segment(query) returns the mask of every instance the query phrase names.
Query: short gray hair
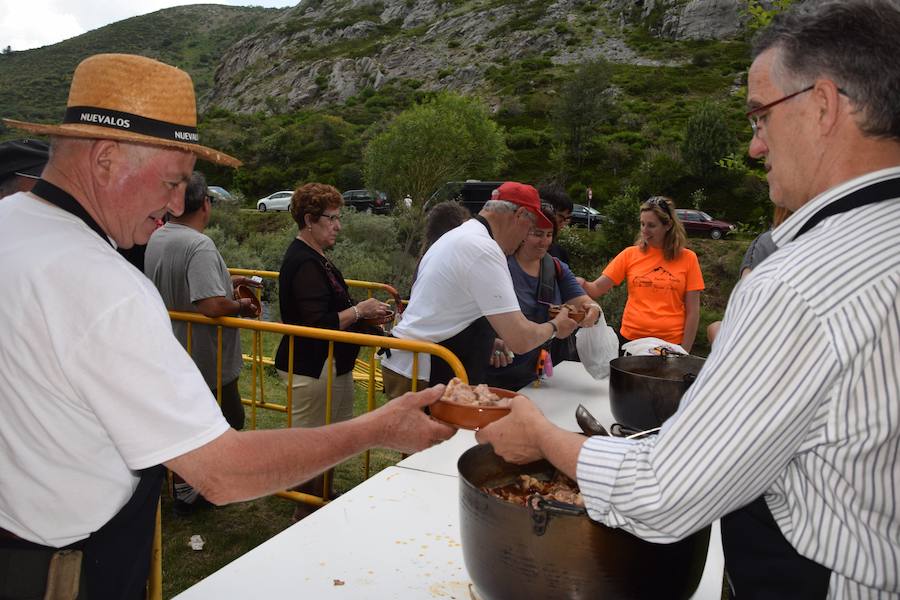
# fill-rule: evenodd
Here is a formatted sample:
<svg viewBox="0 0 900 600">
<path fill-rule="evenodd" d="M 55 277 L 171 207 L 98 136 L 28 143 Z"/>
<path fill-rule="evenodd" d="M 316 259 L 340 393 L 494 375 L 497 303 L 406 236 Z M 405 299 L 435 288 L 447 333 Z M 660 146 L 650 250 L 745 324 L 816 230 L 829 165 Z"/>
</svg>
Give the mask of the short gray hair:
<svg viewBox="0 0 900 600">
<path fill-rule="evenodd" d="M 811 85 L 817 77 L 826 77 L 834 81 L 861 114 L 859 128 L 870 136 L 900 139 L 900 62 L 900 2 L 896 0 L 824 0 L 797 5 L 776 17 L 770 26 L 759 32 L 753 43 L 753 58 L 770 49 L 780 50 L 779 60 L 774 63 L 774 71 L 782 85 L 793 79 L 797 80 L 791 90 Z"/>
<path fill-rule="evenodd" d="M 486 210 L 490 212 L 496 212 L 500 213 L 505 212 L 514 212 L 520 208 L 519 205 L 509 201 L 503 200 L 493 200 L 493 199 L 486 202 L 482 210 Z"/>
</svg>

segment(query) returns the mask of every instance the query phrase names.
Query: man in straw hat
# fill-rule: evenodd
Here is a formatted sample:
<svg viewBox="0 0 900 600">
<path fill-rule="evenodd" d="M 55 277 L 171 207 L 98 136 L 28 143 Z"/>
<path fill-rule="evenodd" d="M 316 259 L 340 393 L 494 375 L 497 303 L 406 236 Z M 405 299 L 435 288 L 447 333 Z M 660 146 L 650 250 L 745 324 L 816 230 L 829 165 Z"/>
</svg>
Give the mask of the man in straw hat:
<svg viewBox="0 0 900 600">
<path fill-rule="evenodd" d="M 895 0 L 823 0 L 795 5 L 758 35 L 748 76 L 747 105 L 752 132 L 748 153 L 764 162 L 772 202 L 795 213 L 771 233 L 777 250 L 735 287 L 711 355 L 675 413 L 656 436 L 641 440 L 581 436 L 553 427 L 528 400 L 513 400 L 511 414 L 476 434 L 510 461 L 528 462 L 545 457 L 578 481 L 591 518 L 661 543 L 675 541 L 721 518 L 726 569 L 738 599 L 900 598 L 900 254 L 896 249 L 900 207 L 900 35 L 900 4 Z"/>
<path fill-rule="evenodd" d="M 367 415 L 328 427 L 244 432 L 230 429 L 196 366 L 172 334 L 169 317 L 154 285 L 116 253 L 114 248 L 146 243 L 164 213 L 180 214 L 196 157 L 233 167 L 241 164 L 234 158 L 199 144 L 193 87 L 189 75 L 178 69 L 141 56 L 107 54 L 88 57 L 74 71 L 64 123 L 54 126 L 6 120 L 8 125 L 52 137 L 51 158 L 32 193 L 18 193 L 0 202 L 0 277 L 6 289 L 0 312 L 5 341 L 0 347 L 0 478 L 0 598 L 42 597 L 45 587 L 80 589 L 91 598 L 142 598 L 148 569 L 155 510 L 165 464 L 217 504 L 252 498 L 288 488 L 369 447 L 382 446 L 410 453 L 451 436 L 453 429 L 429 419 L 421 409 L 439 397 L 441 388 L 402 397 Z"/>
</svg>

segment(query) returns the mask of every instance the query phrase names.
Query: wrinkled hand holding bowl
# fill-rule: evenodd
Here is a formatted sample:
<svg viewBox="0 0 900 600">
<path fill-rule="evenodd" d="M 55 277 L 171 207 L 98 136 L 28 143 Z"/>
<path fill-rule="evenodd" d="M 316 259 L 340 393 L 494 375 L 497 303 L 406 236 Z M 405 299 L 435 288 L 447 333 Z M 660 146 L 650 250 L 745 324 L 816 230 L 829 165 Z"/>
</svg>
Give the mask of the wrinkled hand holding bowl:
<svg viewBox="0 0 900 600">
<path fill-rule="evenodd" d="M 436 419 L 463 429 L 478 430 L 510 413 L 508 399 L 521 394 L 516 392 L 500 388 L 490 387 L 489 389 L 503 399 L 507 399 L 506 405 L 494 406 L 483 406 L 439 400 L 430 406 L 430 415 Z"/>
<path fill-rule="evenodd" d="M 379 326 L 391 320 L 395 314 L 393 310 L 388 310 L 385 315 L 377 317 L 365 318 L 362 319 L 363 322 L 370 325 Z"/>
<path fill-rule="evenodd" d="M 260 301 L 253 288 L 247 285 L 242 284 L 237 286 L 236 290 L 236 295 L 240 298 L 249 298 L 258 315 L 260 313 L 261 307 Z"/>
<path fill-rule="evenodd" d="M 585 311 L 575 309 L 577 310 L 570 310 L 568 313 L 568 317 L 576 322 L 580 322 L 584 319 L 586 315 Z M 548 308 L 548 314 L 551 319 L 555 318 L 559 314 L 561 309 L 561 305 L 550 305 Z"/>
</svg>

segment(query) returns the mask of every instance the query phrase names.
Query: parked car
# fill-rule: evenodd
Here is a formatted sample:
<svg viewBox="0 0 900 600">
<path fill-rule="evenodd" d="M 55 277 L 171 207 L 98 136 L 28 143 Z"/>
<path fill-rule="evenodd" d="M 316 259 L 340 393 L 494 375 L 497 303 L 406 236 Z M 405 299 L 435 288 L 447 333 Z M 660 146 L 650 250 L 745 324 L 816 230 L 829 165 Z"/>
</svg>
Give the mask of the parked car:
<svg viewBox="0 0 900 600">
<path fill-rule="evenodd" d="M 687 233 L 708 236 L 713 239 L 720 239 L 734 231 L 735 226 L 727 222 L 715 219 L 703 211 L 690 209 L 676 209 L 676 213 L 682 222 Z"/>
<path fill-rule="evenodd" d="M 438 203 L 449 200 L 458 201 L 474 215 L 478 213 L 490 198 L 493 191 L 502 185 L 503 181 L 490 181 L 469 180 L 465 181 L 451 181 L 446 183 L 429 198 L 425 205 L 426 212 Z"/>
<path fill-rule="evenodd" d="M 591 207 L 579 204 L 573 204 L 573 207 L 570 222 L 572 226 L 582 227 L 594 230 L 605 218 L 599 211 Z"/>
<path fill-rule="evenodd" d="M 293 194 L 293 190 L 285 190 L 276 192 L 257 201 L 257 209 L 261 212 L 266 212 L 267 210 L 286 211 L 290 209 L 291 198 Z"/>
<path fill-rule="evenodd" d="M 348 190 L 342 193 L 345 205 L 351 207 L 360 212 L 370 212 L 376 214 L 387 214 L 391 207 L 386 195 L 384 192 L 376 191 L 373 193 L 365 189 L 356 189 L 354 190 Z"/>
<path fill-rule="evenodd" d="M 223 203 L 221 204 L 237 205 L 238 201 L 232 194 L 225 189 L 219 186 L 208 186 L 208 191 L 214 202 Z"/>
</svg>

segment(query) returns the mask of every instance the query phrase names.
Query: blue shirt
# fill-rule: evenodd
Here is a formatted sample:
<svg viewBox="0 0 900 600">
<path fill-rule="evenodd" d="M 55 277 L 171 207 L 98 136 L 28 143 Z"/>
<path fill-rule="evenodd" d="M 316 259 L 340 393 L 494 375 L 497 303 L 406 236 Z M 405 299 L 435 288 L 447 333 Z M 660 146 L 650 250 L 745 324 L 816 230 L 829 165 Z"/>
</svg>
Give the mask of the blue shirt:
<svg viewBox="0 0 900 600">
<path fill-rule="evenodd" d="M 541 323 L 548 321 L 548 305 L 538 303 L 538 296 L 539 279 L 525 272 L 514 256 L 508 256 L 507 261 L 520 308 L 525 317 L 532 322 Z M 560 261 L 561 273 L 556 282 L 552 303 L 557 304 L 567 302 L 573 298 L 584 295 L 584 291 L 578 283 L 566 263 Z M 514 357 L 513 365 L 526 361 L 532 361 L 537 349 Z"/>
</svg>

